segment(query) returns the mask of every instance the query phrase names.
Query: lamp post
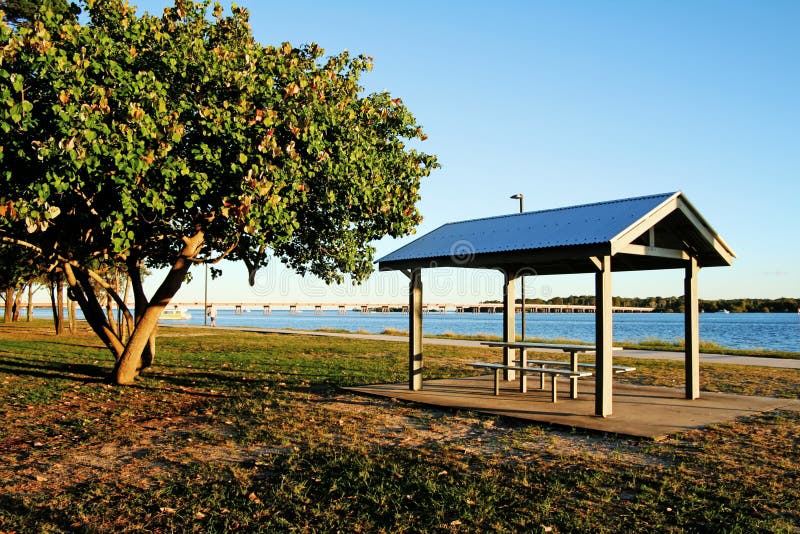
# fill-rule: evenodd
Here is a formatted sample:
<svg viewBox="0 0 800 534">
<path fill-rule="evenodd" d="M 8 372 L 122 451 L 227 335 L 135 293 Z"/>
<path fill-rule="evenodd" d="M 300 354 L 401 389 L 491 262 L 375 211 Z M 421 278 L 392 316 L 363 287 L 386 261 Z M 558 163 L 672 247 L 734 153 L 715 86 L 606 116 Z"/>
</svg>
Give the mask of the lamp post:
<svg viewBox="0 0 800 534">
<path fill-rule="evenodd" d="M 524 272 L 520 279 L 521 299 L 522 303 L 521 312 L 522 310 L 521 319 L 521 337 L 522 341 L 525 341 L 526 335 L 526 310 L 525 289 Z M 510 197 L 512 199 L 519 199 L 519 212 L 522 213 L 524 212 L 523 202 L 524 196 L 521 192 Z"/>
</svg>

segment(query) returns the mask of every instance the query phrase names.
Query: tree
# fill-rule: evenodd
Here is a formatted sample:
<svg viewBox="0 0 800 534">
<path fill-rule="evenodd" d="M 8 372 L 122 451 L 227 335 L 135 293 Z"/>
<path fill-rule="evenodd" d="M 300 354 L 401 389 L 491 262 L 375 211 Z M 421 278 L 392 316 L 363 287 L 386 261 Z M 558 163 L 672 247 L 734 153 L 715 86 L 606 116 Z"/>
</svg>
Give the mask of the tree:
<svg viewBox="0 0 800 534">
<path fill-rule="evenodd" d="M 80 8 L 74 3 L 63 0 L 2 0 L 0 3 L 0 10 L 4 11 L 7 20 L 15 24 L 26 23 L 33 21 L 43 8 L 60 15 L 72 17 L 80 13 Z"/>
<path fill-rule="evenodd" d="M 26 289 L 32 287 L 41 273 L 41 269 L 37 265 L 35 256 L 29 251 L 23 250 L 21 251 L 6 244 L 0 243 L 0 297 L 4 302 L 4 322 L 18 321 L 21 305 L 21 298 Z"/>
<path fill-rule="evenodd" d="M 90 20 L 85 24 L 48 14 L 28 27 L 0 26 L 0 127 L 3 133 L 0 149 L 0 239 L 37 252 L 44 261 L 57 261 L 86 319 L 116 359 L 113 381 L 121 384 L 133 381 L 162 311 L 180 287 L 191 265 L 225 258 L 244 261 L 252 276 L 271 254 L 299 272 L 314 274 L 329 282 L 342 280 L 345 273 L 360 281 L 371 273 L 375 238 L 409 234 L 422 218 L 415 206 L 421 180 L 437 165 L 434 157 L 405 146 L 426 138 L 403 102 L 384 92 L 364 95 L 358 79 L 371 68 L 371 58 L 341 54 L 324 59 L 320 46 L 262 46 L 252 38 L 246 10 L 234 7 L 227 17 L 219 5 L 178 0 L 159 17 L 138 14 L 123 0 L 93 0 L 84 5 Z M 126 344 L 114 331 L 94 291 L 97 285 L 106 289 L 124 311 L 126 305 L 97 270 L 124 264 L 134 292 L 135 314 L 125 313 L 134 327 Z M 144 266 L 170 268 L 152 297 L 145 296 L 139 273 Z"/>
</svg>

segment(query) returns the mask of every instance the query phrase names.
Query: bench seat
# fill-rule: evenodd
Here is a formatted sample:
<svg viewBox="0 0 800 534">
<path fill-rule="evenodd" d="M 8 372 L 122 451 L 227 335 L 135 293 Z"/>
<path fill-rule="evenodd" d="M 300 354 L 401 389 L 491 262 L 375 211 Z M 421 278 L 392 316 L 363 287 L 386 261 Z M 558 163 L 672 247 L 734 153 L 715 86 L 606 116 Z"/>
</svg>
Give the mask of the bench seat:
<svg viewBox="0 0 800 534">
<path fill-rule="evenodd" d="M 531 364 L 535 364 L 540 366 L 549 365 L 571 366 L 571 362 L 566 361 L 540 360 L 532 359 L 526 359 L 526 363 Z M 630 372 L 635 371 L 635 367 L 615 365 L 611 367 L 615 374 Z M 578 363 L 578 368 L 589 368 L 593 369 L 596 365 L 592 363 Z M 517 359 L 513 362 L 518 365 L 521 360 Z"/>
<path fill-rule="evenodd" d="M 557 378 L 560 376 L 565 376 L 572 380 L 576 380 L 580 377 L 587 377 L 592 375 L 592 372 L 582 371 L 575 372 L 567 369 L 563 369 L 540 367 L 525 367 L 518 365 L 508 365 L 496 363 L 480 362 L 473 362 L 468 365 L 477 368 L 484 368 L 494 370 L 494 394 L 499 396 L 500 373 L 505 370 L 511 370 L 520 372 L 520 392 L 526 392 L 526 373 L 533 372 L 539 373 L 542 377 L 546 374 L 550 375 L 552 379 L 551 395 L 553 403 L 557 402 Z"/>
</svg>

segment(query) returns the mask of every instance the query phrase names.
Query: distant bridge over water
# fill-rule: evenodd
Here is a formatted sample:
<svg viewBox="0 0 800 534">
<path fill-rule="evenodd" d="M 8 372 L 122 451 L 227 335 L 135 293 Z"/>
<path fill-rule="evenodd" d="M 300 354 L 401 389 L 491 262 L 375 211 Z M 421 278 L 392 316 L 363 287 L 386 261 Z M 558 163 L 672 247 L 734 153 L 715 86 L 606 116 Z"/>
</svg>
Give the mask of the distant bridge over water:
<svg viewBox="0 0 800 534">
<path fill-rule="evenodd" d="M 381 304 L 369 303 L 365 304 L 343 303 L 289 303 L 283 302 L 257 303 L 213 302 L 218 309 L 234 309 L 236 313 L 257 312 L 269 314 L 273 311 L 287 311 L 291 313 L 312 312 L 319 314 L 327 312 L 336 312 L 340 314 L 345 314 L 350 311 L 361 313 L 384 313 L 395 312 L 408 313 L 408 305 L 394 303 L 388 304 Z M 463 304 L 441 303 L 430 303 L 423 305 L 423 313 L 502 313 L 503 306 L 499 303 Z M 525 304 L 525 313 L 595 313 L 595 307 L 590 305 L 542 304 Z M 620 313 L 648 313 L 654 311 L 653 307 L 614 307 L 612 311 Z M 180 307 L 203 307 L 203 302 L 184 303 L 176 303 Z M 522 313 L 522 304 L 516 304 L 517 313 Z"/>
<path fill-rule="evenodd" d="M 256 313 L 269 314 L 273 311 L 281 311 L 293 313 L 310 312 L 320 314 L 333 312 L 344 315 L 349 312 L 372 313 L 408 312 L 408 305 L 393 303 L 388 304 L 330 303 L 276 302 L 226 302 L 214 301 L 213 304 L 219 309 L 231 309 L 238 313 Z M 423 313 L 502 313 L 503 308 L 501 303 L 462 304 L 444 303 L 430 303 L 423 305 Z M 595 313 L 595 307 L 590 305 L 544 304 L 525 304 L 525 313 Z M 619 313 L 648 313 L 655 310 L 651 307 L 613 307 L 613 311 Z M 185 302 L 171 302 L 169 306 L 175 306 L 183 308 L 203 308 L 203 301 Z M 34 303 L 34 308 L 50 308 L 52 304 L 48 303 Z M 522 304 L 516 304 L 516 313 L 522 313 Z"/>
</svg>

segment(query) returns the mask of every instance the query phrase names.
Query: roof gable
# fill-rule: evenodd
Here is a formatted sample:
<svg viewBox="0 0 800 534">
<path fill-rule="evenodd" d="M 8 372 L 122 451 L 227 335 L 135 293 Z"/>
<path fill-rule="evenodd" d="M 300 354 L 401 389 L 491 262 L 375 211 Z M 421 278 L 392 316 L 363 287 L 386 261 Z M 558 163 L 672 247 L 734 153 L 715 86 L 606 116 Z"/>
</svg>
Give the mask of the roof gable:
<svg viewBox="0 0 800 534">
<path fill-rule="evenodd" d="M 733 253 L 702 218 L 680 192 L 675 192 L 517 214 L 448 223 L 411 242 L 378 260 L 381 269 L 414 268 L 427 261 L 439 266 L 500 267 L 504 264 L 535 265 L 544 262 L 546 252 L 581 262 L 554 268 L 553 272 L 580 272 L 591 269 L 588 256 L 598 254 L 641 254 L 645 245 L 655 250 L 654 235 L 670 236 L 669 244 L 679 243 L 697 258 L 699 250 L 716 252 L 721 258 L 708 258 L 707 265 L 728 265 Z M 647 267 L 639 261 L 631 270 L 643 268 L 665 268 L 661 261 L 658 266 Z"/>
</svg>

